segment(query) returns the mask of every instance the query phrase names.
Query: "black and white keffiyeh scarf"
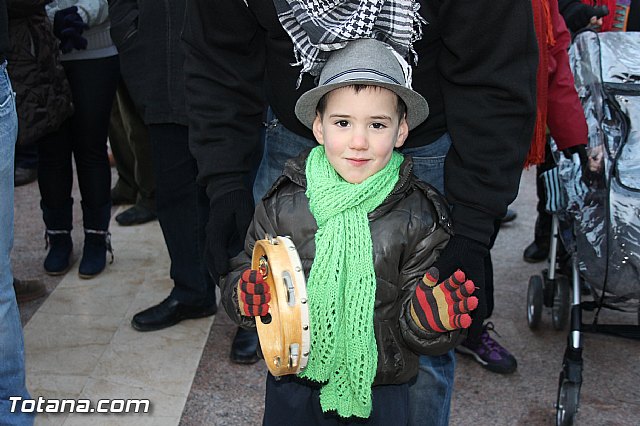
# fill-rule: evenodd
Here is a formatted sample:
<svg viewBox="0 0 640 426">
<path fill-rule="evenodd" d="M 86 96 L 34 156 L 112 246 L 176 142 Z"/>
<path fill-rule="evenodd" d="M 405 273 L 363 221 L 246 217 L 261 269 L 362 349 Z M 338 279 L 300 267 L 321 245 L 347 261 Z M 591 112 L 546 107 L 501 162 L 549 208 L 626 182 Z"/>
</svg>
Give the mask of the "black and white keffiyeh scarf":
<svg viewBox="0 0 640 426">
<path fill-rule="evenodd" d="M 331 51 L 337 50 L 344 47 L 348 41 L 363 38 L 372 38 L 385 42 L 409 62 L 417 63 L 417 55 L 413 48 L 413 43 L 422 37 L 422 24 L 427 22 L 418 14 L 419 5 L 416 0 L 273 0 L 281 24 L 293 41 L 295 55 L 297 62 L 291 65 L 302 65 L 299 83 L 303 73 L 308 72 L 315 77 L 318 76 Z"/>
</svg>

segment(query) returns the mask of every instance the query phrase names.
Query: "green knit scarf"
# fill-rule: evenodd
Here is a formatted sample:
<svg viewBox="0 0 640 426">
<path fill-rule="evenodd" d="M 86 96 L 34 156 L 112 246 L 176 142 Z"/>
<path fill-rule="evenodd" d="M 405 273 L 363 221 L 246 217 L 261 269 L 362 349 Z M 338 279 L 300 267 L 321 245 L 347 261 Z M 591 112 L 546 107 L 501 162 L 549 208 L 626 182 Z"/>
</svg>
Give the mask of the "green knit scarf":
<svg viewBox="0 0 640 426">
<path fill-rule="evenodd" d="M 367 215 L 381 204 L 393 189 L 399 178 L 399 169 L 403 159 L 401 154 L 394 152 L 388 164 L 380 171 L 359 184 L 349 183 L 342 179 L 328 161 L 323 146 L 317 146 L 310 153 L 306 162 L 307 192 L 310 208 L 319 228 L 315 235 L 316 254 L 307 283 L 311 329 L 311 351 L 308 365 L 300 376 L 324 384 L 320 393 L 320 401 L 323 411 L 335 411 L 342 417 L 356 416 L 367 419 L 371 412 L 371 387 L 377 370 L 377 350 L 374 332 L 373 321 L 376 286 L 371 235 Z"/>
</svg>

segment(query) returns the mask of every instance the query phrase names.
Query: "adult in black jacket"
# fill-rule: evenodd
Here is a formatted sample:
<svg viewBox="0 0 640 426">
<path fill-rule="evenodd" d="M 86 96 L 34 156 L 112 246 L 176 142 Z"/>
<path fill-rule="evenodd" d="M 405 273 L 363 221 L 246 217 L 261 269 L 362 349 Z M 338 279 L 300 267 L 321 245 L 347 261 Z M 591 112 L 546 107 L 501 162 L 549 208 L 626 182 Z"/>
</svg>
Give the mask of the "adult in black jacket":
<svg viewBox="0 0 640 426">
<path fill-rule="evenodd" d="M 426 98 L 430 107 L 429 119 L 412 131 L 404 146 L 404 151 L 414 153 L 450 137 L 452 145 L 446 154 L 444 169 L 445 194 L 451 205 L 455 234 L 437 262 L 441 276 L 448 276 L 460 267 L 483 291 L 485 258 L 496 219 L 502 217 L 517 194 L 522 169 L 530 144 L 535 118 L 535 89 L 537 51 L 531 6 L 529 0 L 491 1 L 430 0 L 420 2 L 420 12 L 429 24 L 423 27 L 423 37 L 413 45 L 420 59 L 413 71 L 413 88 Z M 295 61 L 291 39 L 281 26 L 272 1 L 234 0 L 188 0 L 184 32 L 187 105 L 190 128 L 190 147 L 199 165 L 198 179 L 207 188 L 211 210 L 207 239 L 211 268 L 221 275 L 228 270 L 228 257 L 238 252 L 250 219 L 251 191 L 245 184 L 245 175 L 251 171 L 251 155 L 260 149 L 260 129 L 266 102 L 279 120 L 271 124 L 282 127 L 296 136 L 313 140 L 312 135 L 294 116 L 294 106 L 299 96 L 313 86 L 313 78 L 306 74 L 296 90 L 300 67 L 291 66 Z M 446 378 L 426 365 L 420 372 L 412 395 L 423 395 L 414 404 L 416 418 L 429 419 L 435 424 L 447 424 L 450 394 L 439 395 L 438 389 L 447 389 L 428 379 L 443 381 L 452 380 L 453 355 L 435 362 L 447 368 Z M 486 309 L 480 296 L 480 305 L 475 312 L 474 325 L 481 327 Z M 440 165 L 443 158 L 426 159 Z"/>
</svg>

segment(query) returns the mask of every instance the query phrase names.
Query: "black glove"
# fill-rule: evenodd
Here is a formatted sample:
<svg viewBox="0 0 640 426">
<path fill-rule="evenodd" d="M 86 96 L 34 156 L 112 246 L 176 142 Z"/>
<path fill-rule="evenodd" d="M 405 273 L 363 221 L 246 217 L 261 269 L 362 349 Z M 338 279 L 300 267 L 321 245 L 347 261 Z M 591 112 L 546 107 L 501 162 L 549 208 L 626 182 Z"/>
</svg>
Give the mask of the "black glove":
<svg viewBox="0 0 640 426">
<path fill-rule="evenodd" d="M 574 33 L 588 26 L 592 17 L 600 18 L 607 15 L 609 12 L 607 6 L 599 7 L 593 7 L 577 1 L 562 11 L 562 15 L 569 30 Z"/>
<path fill-rule="evenodd" d="M 74 29 L 66 29 L 62 31 L 65 37 L 60 44 L 60 50 L 64 53 L 68 53 L 74 49 L 78 50 L 82 50 L 86 49 L 88 44 L 87 40 L 83 37 Z"/>
<path fill-rule="evenodd" d="M 448 277 L 452 275 L 459 269 L 463 272 L 468 280 L 472 280 L 476 288 L 481 290 L 475 293 L 478 299 L 478 308 L 471 312 L 471 317 L 481 325 L 487 315 L 488 310 L 485 292 L 485 259 L 489 254 L 488 248 L 480 242 L 462 236 L 454 235 L 440 254 L 440 256 L 434 265 L 439 271 L 441 276 Z"/>
<path fill-rule="evenodd" d="M 485 278 L 484 267 L 484 259 L 488 255 L 489 251 L 487 247 L 479 242 L 462 236 L 454 235 L 443 250 L 434 265 L 439 271 L 441 276 L 447 277 L 452 275 L 459 269 L 463 271 L 467 279 L 471 280 L 479 287 L 483 283 Z"/>
<path fill-rule="evenodd" d="M 59 10 L 55 14 L 53 27 L 54 33 L 60 41 L 60 50 L 64 53 L 68 53 L 73 49 L 82 50 L 87 48 L 87 40 L 82 35 L 83 31 L 89 26 L 85 23 L 77 12 L 77 6 L 71 6 L 71 7 Z"/>
<path fill-rule="evenodd" d="M 246 233 L 254 213 L 253 197 L 249 191 L 243 190 L 236 190 L 221 197 L 212 202 L 210 208 L 209 220 L 206 227 L 206 259 L 209 272 L 216 281 L 218 276 L 226 274 L 229 270 L 229 259 L 235 256 L 243 249 Z"/>
</svg>

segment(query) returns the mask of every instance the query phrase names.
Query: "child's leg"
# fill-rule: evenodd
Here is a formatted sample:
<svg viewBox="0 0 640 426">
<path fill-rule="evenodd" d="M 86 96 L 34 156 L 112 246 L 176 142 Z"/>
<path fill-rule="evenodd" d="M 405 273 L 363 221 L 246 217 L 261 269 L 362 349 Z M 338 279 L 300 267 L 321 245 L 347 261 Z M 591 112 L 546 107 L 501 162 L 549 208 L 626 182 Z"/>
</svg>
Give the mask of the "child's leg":
<svg viewBox="0 0 640 426">
<path fill-rule="evenodd" d="M 322 412 L 319 403 L 318 394 L 315 389 L 292 380 L 292 377 L 285 376 L 279 379 L 268 373 L 267 377 L 265 397 L 265 407 L 263 421 L 263 426 L 299 425 L 315 425 L 322 416 Z"/>
<path fill-rule="evenodd" d="M 294 380 L 293 376 L 285 376 L 277 380 L 269 373 L 267 378 L 263 426 L 299 425 L 303 426 L 320 425 L 368 425 L 373 426 L 408 425 L 408 384 L 379 386 L 374 387 L 372 391 L 372 403 L 373 409 L 371 415 L 368 419 L 361 419 L 357 418 L 343 419 L 332 413 L 327 414 L 323 413 L 320 404 L 320 387 L 312 387 Z"/>
</svg>

